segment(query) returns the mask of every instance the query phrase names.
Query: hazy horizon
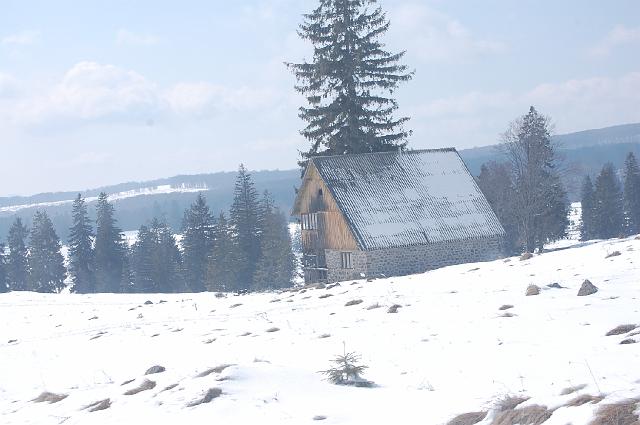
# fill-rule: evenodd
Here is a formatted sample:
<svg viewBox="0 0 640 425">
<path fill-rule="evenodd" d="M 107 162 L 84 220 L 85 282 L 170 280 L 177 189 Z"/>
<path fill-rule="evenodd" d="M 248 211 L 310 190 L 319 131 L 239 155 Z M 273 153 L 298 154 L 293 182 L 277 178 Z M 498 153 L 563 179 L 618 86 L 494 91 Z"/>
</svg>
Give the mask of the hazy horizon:
<svg viewBox="0 0 640 425">
<path fill-rule="evenodd" d="M 309 147 L 298 131 L 304 126 L 296 113 L 303 100 L 293 89 L 294 79 L 282 62 L 310 59 L 310 48 L 295 33 L 303 14 L 315 7 L 316 0 L 248 0 L 242 3 L 187 1 L 171 5 L 152 1 L 67 2 L 9 1 L 0 17 L 0 170 L 0 196 L 92 188 L 129 181 L 140 181 L 179 175 L 235 170 L 241 161 L 254 170 L 295 169 L 299 151 Z M 613 4 L 581 1 L 516 3 L 494 0 L 481 3 L 483 8 L 460 2 L 383 0 L 378 2 L 388 13 L 392 26 L 384 38 L 391 51 L 407 50 L 404 62 L 417 72 L 415 78 L 396 91 L 401 114 L 412 117 L 407 128 L 414 130 L 408 146 L 417 149 L 453 146 L 459 149 L 495 144 L 511 120 L 526 112 L 530 104 L 551 117 L 559 134 L 640 121 L 640 3 L 629 0 Z"/>
</svg>

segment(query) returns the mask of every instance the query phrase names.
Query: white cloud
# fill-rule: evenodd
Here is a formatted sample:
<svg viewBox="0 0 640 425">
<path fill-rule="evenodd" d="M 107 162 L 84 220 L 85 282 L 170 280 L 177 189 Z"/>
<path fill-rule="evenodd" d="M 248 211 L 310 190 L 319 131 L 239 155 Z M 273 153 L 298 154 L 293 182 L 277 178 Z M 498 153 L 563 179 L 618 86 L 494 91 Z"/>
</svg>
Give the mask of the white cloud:
<svg viewBox="0 0 640 425">
<path fill-rule="evenodd" d="M 110 65 L 104 65 L 93 62 L 80 62 L 67 71 L 60 82 L 45 90 L 43 94 L 35 95 L 22 100 L 15 111 L 17 121 L 23 124 L 38 124 L 56 121 L 74 120 L 87 121 L 104 119 L 137 120 L 146 120 L 159 111 L 161 105 L 156 86 L 137 73 Z"/>
<path fill-rule="evenodd" d="M 591 48 L 590 53 L 595 56 L 605 56 L 611 53 L 612 50 L 620 46 L 631 44 L 640 44 L 640 27 L 634 28 L 629 28 L 623 25 L 618 25 L 609 32 L 604 38 Z"/>
<path fill-rule="evenodd" d="M 116 34 L 116 40 L 117 44 L 124 45 L 133 45 L 146 46 L 158 44 L 159 40 L 156 36 L 148 34 L 141 34 L 135 33 L 125 29 L 119 29 Z"/>
<path fill-rule="evenodd" d="M 143 125 L 174 118 L 187 119 L 199 119 L 232 112 L 274 111 L 283 102 L 288 100 L 269 87 L 232 87 L 206 82 L 181 82 L 165 89 L 136 72 L 115 66 L 86 61 L 78 63 L 69 69 L 58 82 L 48 86 L 43 86 L 18 96 L 12 96 L 18 83 L 9 76 L 0 73 L 0 99 L 5 99 L 0 105 L 0 117 L 23 127 L 54 126 L 62 128 L 85 122 L 113 122 Z"/>
<path fill-rule="evenodd" d="M 4 36 L 1 40 L 2 45 L 26 45 L 33 44 L 38 41 L 40 35 L 39 31 L 30 30 L 26 30 L 21 32 Z"/>
<path fill-rule="evenodd" d="M 390 9 L 389 14 L 391 22 L 391 28 L 389 35 L 391 40 L 398 39 L 397 45 L 401 46 L 411 54 L 426 62 L 467 62 L 479 56 L 495 54 L 505 51 L 508 47 L 503 42 L 480 38 L 474 34 L 460 22 L 423 4 L 414 2 L 415 3 L 406 3 L 396 8 Z"/>
</svg>

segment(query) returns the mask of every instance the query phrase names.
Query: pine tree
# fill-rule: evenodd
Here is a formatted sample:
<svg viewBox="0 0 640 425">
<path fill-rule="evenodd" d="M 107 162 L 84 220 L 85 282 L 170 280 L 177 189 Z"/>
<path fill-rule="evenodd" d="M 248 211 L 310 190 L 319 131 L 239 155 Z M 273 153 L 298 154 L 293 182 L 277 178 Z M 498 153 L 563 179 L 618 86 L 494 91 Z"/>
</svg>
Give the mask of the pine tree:
<svg viewBox="0 0 640 425">
<path fill-rule="evenodd" d="M 154 235 L 150 232 L 148 226 L 142 225 L 139 229 L 137 239 L 132 248 L 131 263 L 133 275 L 133 292 L 147 293 L 158 292 L 154 280 L 154 268 L 156 265 L 154 261 L 155 241 Z"/>
<path fill-rule="evenodd" d="M 581 206 L 582 216 L 580 232 L 581 230 L 581 240 L 585 241 L 596 238 L 596 233 L 595 228 L 596 224 L 595 219 L 595 195 L 592 182 L 588 174 L 584 179 L 581 191 Z"/>
<path fill-rule="evenodd" d="M 292 286 L 292 281 L 296 268 L 296 259 L 292 251 L 291 240 L 288 227 L 288 223 L 284 214 L 276 208 L 272 207 L 272 203 L 267 193 L 263 202 L 263 215 L 264 230 L 261 235 L 260 246 L 261 253 L 253 279 L 253 290 L 279 289 Z"/>
<path fill-rule="evenodd" d="M 7 279 L 10 290 L 19 291 L 23 291 L 28 290 L 29 271 L 27 261 L 27 253 L 26 240 L 28 233 L 28 229 L 23 224 L 21 219 L 17 217 L 10 228 L 7 241 L 9 252 L 7 259 Z"/>
<path fill-rule="evenodd" d="M 8 292 L 7 277 L 7 270 L 6 261 L 5 248 L 4 244 L 0 243 L 0 293 Z"/>
<path fill-rule="evenodd" d="M 104 292 L 113 293 L 122 292 L 128 285 L 127 273 L 125 273 L 127 264 L 127 246 L 122 231 L 117 227 L 117 223 L 114 214 L 114 207 L 108 200 L 106 193 L 100 193 L 97 203 L 96 228 L 96 232 L 94 254 L 95 282 L 96 292 Z"/>
<path fill-rule="evenodd" d="M 30 240 L 28 258 L 28 264 L 30 272 L 29 277 L 29 289 L 39 292 L 51 293 L 58 292 L 64 288 L 64 283 L 66 272 L 64 261 L 61 251 L 61 244 L 52 223 L 45 211 L 37 211 L 34 216 L 30 236 Z"/>
<path fill-rule="evenodd" d="M 542 249 L 545 242 L 561 237 L 564 231 L 562 227 L 566 220 L 568 205 L 565 191 L 560 182 L 556 168 L 555 150 L 552 144 L 550 119 L 543 116 L 532 106 L 527 114 L 513 122 L 503 136 L 502 147 L 506 154 L 511 168 L 514 191 L 514 212 L 518 222 L 520 237 L 526 250 L 532 253 L 535 248 Z"/>
<path fill-rule="evenodd" d="M 595 187 L 595 233 L 598 238 L 605 239 L 621 236 L 623 232 L 624 221 L 622 199 L 622 195 L 614 167 L 611 163 L 607 163 L 603 167 L 596 180 Z"/>
<path fill-rule="evenodd" d="M 206 279 L 208 291 L 218 291 L 229 292 L 239 290 L 237 269 L 239 264 L 239 251 L 232 238 L 232 230 L 230 224 L 222 212 L 217 221 L 215 228 L 215 239 L 213 248 L 209 259 Z"/>
<path fill-rule="evenodd" d="M 79 193 L 77 197 L 74 201 L 72 209 L 72 225 L 70 229 L 69 244 L 69 273 L 73 284 L 72 291 L 80 293 L 91 293 L 95 292 L 95 280 L 93 259 L 94 255 L 93 248 L 93 231 L 88 217 L 87 208 L 84 200 Z"/>
<path fill-rule="evenodd" d="M 311 13 L 306 14 L 298 32 L 301 38 L 310 42 L 314 49 L 312 63 L 286 63 L 287 67 L 294 73 L 298 82 L 295 89 L 306 97 L 308 107 L 301 107 L 299 116 L 308 124 L 301 132 L 311 143 L 310 150 L 302 154 L 304 159 L 320 154 L 340 154 L 387 151 L 403 148 L 410 133 L 403 128 L 409 117 L 394 119 L 394 113 L 398 107 L 396 100 L 388 97 L 401 83 L 411 79 L 414 72 L 407 72 L 407 67 L 399 63 L 406 52 L 392 53 L 385 50 L 380 38 L 389 28 L 389 22 L 381 7 L 369 8 L 377 2 L 373 0 L 319 0 L 319 4 Z"/>
<path fill-rule="evenodd" d="M 256 268 L 256 264 L 259 259 L 260 253 L 260 224 L 258 195 L 250 175 L 242 164 L 239 168 L 235 184 L 234 197 L 230 212 L 230 221 L 233 231 L 234 242 L 238 248 L 239 253 L 238 276 L 239 289 L 249 289 L 252 285 L 252 281 Z"/>
<path fill-rule="evenodd" d="M 205 282 L 209 255 L 213 246 L 214 234 L 214 220 L 202 194 L 198 194 L 196 200 L 184 214 L 183 225 L 183 235 L 182 242 L 184 274 L 185 282 L 190 291 L 197 292 L 206 291 Z"/>
<path fill-rule="evenodd" d="M 625 162 L 624 185 L 624 210 L 625 210 L 627 233 L 632 234 L 640 233 L 640 168 L 634 155 L 631 151 L 626 158 Z"/>
<path fill-rule="evenodd" d="M 155 290 L 160 293 L 183 292 L 187 289 L 183 280 L 182 265 L 182 257 L 175 237 L 171 229 L 164 220 L 154 218 L 151 223 L 150 231 L 153 236 L 154 240 L 153 262 L 154 266 L 153 273 L 153 280 L 155 283 Z"/>
</svg>

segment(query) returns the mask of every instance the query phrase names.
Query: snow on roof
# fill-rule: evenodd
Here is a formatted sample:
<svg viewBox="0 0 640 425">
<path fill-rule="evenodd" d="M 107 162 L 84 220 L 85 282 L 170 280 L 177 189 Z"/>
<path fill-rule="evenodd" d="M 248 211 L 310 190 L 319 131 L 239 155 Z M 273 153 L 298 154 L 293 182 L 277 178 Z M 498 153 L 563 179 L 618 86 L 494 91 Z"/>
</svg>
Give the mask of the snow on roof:
<svg viewBox="0 0 640 425">
<path fill-rule="evenodd" d="M 452 148 L 443 149 L 317 157 L 311 160 L 332 193 L 362 249 L 371 250 L 491 236 L 504 234 L 504 230 L 456 150 Z"/>
</svg>

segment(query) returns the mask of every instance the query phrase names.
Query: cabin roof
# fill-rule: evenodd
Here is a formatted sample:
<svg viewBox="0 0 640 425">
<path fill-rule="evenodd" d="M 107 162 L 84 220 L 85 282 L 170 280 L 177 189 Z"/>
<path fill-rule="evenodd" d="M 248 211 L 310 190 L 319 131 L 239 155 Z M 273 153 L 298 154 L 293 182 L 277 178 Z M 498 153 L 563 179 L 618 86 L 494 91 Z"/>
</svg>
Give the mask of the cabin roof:
<svg viewBox="0 0 640 425">
<path fill-rule="evenodd" d="M 349 225 L 361 249 L 368 250 L 427 244 L 446 241 L 504 235 L 504 230 L 455 148 L 439 149 L 316 157 L 310 159 L 331 192 Z"/>
</svg>

